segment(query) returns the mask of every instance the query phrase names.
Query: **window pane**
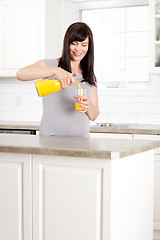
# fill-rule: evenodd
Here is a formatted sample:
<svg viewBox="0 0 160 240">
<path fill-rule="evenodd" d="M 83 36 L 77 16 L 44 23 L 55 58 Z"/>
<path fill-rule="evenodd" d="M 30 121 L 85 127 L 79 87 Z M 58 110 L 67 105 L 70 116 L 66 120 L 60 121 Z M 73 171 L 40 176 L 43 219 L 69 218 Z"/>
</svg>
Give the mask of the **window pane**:
<svg viewBox="0 0 160 240">
<path fill-rule="evenodd" d="M 103 12 L 103 27 L 105 32 L 125 32 L 125 9 L 123 8 L 113 8 L 109 9 L 104 9 Z"/>
<path fill-rule="evenodd" d="M 148 21 L 148 6 L 141 6 L 137 7 L 127 7 L 126 10 L 126 30 L 127 32 L 134 31 L 148 31 L 149 26 Z"/>
<path fill-rule="evenodd" d="M 149 55 L 148 50 L 148 33 L 146 32 L 134 32 L 132 33 L 127 33 L 126 36 L 126 56 L 147 56 Z"/>
<path fill-rule="evenodd" d="M 104 60 L 107 57 L 125 57 L 125 33 L 109 33 L 107 34 L 103 34 L 102 37 L 103 53 Z"/>
<path fill-rule="evenodd" d="M 148 72 L 145 70 L 148 69 L 148 58 L 146 57 L 142 57 L 140 58 L 126 58 L 126 78 L 128 82 L 130 81 L 132 82 L 133 80 L 133 82 L 137 81 L 138 78 L 138 81 L 144 81 L 144 78 L 147 82 L 148 78 Z"/>
<path fill-rule="evenodd" d="M 125 58 L 105 58 L 105 60 L 103 62 L 103 81 L 108 82 L 114 82 L 123 81 L 122 77 L 123 77 L 122 75 L 124 74 L 125 64 Z"/>
<path fill-rule="evenodd" d="M 100 10 L 83 10 L 82 13 L 82 21 L 88 24 L 92 30 L 94 32 L 92 33 L 96 33 L 100 32 L 101 34 L 103 26 L 102 25 L 102 9 Z"/>
</svg>

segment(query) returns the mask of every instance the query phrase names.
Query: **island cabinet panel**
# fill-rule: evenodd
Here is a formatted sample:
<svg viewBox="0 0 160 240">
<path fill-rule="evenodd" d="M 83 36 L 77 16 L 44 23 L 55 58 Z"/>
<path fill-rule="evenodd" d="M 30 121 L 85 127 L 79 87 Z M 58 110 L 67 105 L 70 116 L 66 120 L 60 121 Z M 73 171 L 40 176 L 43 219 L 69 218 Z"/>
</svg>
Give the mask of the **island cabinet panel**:
<svg viewBox="0 0 160 240">
<path fill-rule="evenodd" d="M 112 188 L 111 197 L 111 236 L 110 240 L 119 240 L 123 239 L 128 240 L 153 240 L 153 186 L 154 164 L 154 151 L 148 151 L 143 153 L 137 154 L 119 159 L 112 160 L 111 171 L 111 190 Z"/>
<path fill-rule="evenodd" d="M 31 177 L 30 170 L 30 155 L 15 154 L 5 153 L 0 153 L 0 192 L 1 196 L 0 197 L 0 239 L 7 240 L 15 239 L 18 240 L 26 240 L 31 239 L 32 234 L 31 219 L 31 182 L 30 175 Z"/>
<path fill-rule="evenodd" d="M 62 240 L 66 239 L 87 240 L 116 240 L 120 239 L 127 240 L 153 240 L 153 183 L 154 161 L 154 151 L 148 151 L 141 153 L 126 157 L 120 158 L 118 153 L 112 153 L 112 159 L 97 159 L 74 157 L 42 156 L 34 155 L 33 160 L 33 240 L 51 240 L 55 239 Z"/>
<path fill-rule="evenodd" d="M 102 217 L 106 218 L 102 214 L 103 196 L 102 192 L 103 192 L 105 173 L 107 167 L 106 162 L 101 160 L 97 161 L 90 159 L 86 159 L 70 157 L 33 156 L 33 161 L 33 225 L 35 226 L 33 230 L 33 239 L 36 240 L 51 240 L 55 239 L 62 240 L 66 239 L 87 240 L 91 239 L 94 240 L 102 240 Z M 108 181 L 108 189 L 110 189 L 110 181 Z M 108 162 L 108 168 L 111 163 Z M 108 203 L 110 202 L 108 197 Z"/>
<path fill-rule="evenodd" d="M 158 150 L 156 155 L 155 153 L 155 166 L 154 179 L 155 183 L 154 188 L 154 235 L 156 240 L 160 240 L 160 152 L 158 155 Z"/>
<path fill-rule="evenodd" d="M 158 149 L 155 149 L 154 174 L 154 220 L 153 226 L 154 232 L 154 239 L 156 240 L 160 240 L 160 148 L 156 148 Z M 147 140 L 159 140 L 160 142 L 160 135 L 152 135 L 134 134 L 134 139 Z"/>
</svg>

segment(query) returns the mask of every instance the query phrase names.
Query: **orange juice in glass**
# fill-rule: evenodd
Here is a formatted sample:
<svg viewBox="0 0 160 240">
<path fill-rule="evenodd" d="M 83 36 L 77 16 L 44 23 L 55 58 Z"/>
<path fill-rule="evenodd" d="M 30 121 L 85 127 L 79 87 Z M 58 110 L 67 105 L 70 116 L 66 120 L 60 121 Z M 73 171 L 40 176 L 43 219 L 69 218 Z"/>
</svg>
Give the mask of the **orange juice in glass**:
<svg viewBox="0 0 160 240">
<path fill-rule="evenodd" d="M 79 96 L 86 96 L 86 89 L 84 88 L 76 88 L 75 91 L 75 95 L 76 97 Z M 80 106 L 83 104 L 79 103 L 80 99 L 79 97 L 77 100 L 77 97 L 75 100 L 75 109 L 78 111 L 82 111 L 86 109 Z"/>
</svg>

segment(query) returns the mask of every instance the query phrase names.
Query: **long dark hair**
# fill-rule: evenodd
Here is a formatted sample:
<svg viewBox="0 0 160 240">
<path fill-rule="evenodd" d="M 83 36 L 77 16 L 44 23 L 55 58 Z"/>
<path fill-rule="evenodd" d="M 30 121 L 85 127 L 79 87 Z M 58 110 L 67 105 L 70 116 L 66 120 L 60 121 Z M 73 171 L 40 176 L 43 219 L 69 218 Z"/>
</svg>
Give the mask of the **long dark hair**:
<svg viewBox="0 0 160 240">
<path fill-rule="evenodd" d="M 91 85 L 92 85 L 96 86 L 96 82 L 97 82 L 94 72 L 94 50 L 93 35 L 91 30 L 88 25 L 82 22 L 77 22 L 72 24 L 68 27 L 68 28 L 65 34 L 63 44 L 63 48 L 62 55 L 60 59 L 59 64 L 58 66 L 69 72 L 71 72 L 70 59 L 71 61 L 70 52 L 70 44 L 75 41 L 80 41 L 80 42 L 84 41 L 88 36 L 89 39 L 89 47 L 87 52 L 83 59 L 81 60 L 80 64 L 81 70 L 82 68 L 83 81 Z"/>
</svg>

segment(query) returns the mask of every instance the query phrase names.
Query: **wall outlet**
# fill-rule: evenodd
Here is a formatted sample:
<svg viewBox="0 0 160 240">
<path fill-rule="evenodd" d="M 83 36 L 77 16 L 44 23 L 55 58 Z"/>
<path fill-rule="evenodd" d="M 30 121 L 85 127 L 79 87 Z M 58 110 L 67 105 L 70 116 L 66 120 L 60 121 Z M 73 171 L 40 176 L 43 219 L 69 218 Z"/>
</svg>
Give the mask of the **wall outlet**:
<svg viewBox="0 0 160 240">
<path fill-rule="evenodd" d="M 18 95 L 16 97 L 16 107 L 21 107 L 22 105 L 22 96 Z"/>
</svg>

